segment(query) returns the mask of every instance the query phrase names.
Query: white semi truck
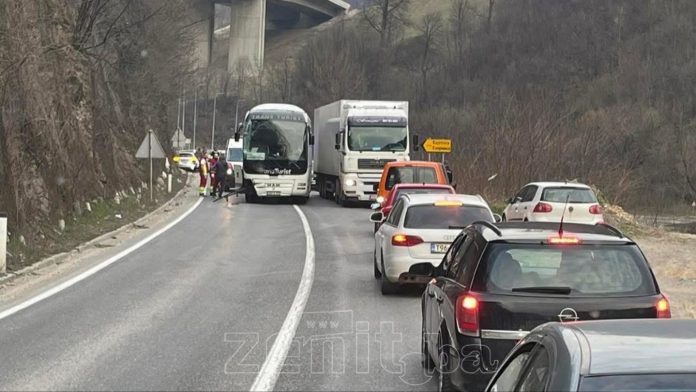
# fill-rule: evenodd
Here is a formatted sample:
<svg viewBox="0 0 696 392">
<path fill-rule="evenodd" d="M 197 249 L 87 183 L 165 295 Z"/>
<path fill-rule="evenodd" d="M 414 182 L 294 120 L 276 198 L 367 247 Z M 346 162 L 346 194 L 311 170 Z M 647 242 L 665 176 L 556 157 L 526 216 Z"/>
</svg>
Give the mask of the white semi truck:
<svg viewBox="0 0 696 392">
<path fill-rule="evenodd" d="M 243 123 L 240 123 L 235 134 L 235 140 L 242 140 L 243 150 L 243 187 L 247 202 L 254 202 L 263 197 L 288 197 L 298 204 L 308 201 L 312 182 L 312 165 L 314 137 L 312 133 L 310 117 L 300 107 L 286 104 L 262 104 L 251 109 L 246 115 Z"/>
<path fill-rule="evenodd" d="M 314 118 L 316 139 L 314 163 L 317 190 L 323 198 L 333 198 L 339 204 L 344 206 L 346 202 L 375 200 L 383 167 L 387 162 L 409 160 L 409 154 L 418 144 L 416 136 L 410 141 L 408 123 L 408 101 L 381 101 L 341 100 L 315 109 Z"/>
</svg>

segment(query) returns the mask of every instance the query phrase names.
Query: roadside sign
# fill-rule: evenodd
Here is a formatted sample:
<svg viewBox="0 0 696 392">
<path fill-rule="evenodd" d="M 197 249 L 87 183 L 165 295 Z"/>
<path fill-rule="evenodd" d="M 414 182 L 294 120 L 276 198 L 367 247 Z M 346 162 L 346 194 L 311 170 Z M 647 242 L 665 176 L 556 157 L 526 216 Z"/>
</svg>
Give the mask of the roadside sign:
<svg viewBox="0 0 696 392">
<path fill-rule="evenodd" d="M 136 158 L 144 159 L 155 158 L 165 158 L 166 155 L 160 143 L 157 138 L 155 133 L 151 130 L 149 130 L 143 141 L 138 149 L 136 153 Z"/>
<path fill-rule="evenodd" d="M 157 158 L 166 158 L 165 153 L 162 147 L 152 129 L 150 129 L 142 142 L 135 155 L 138 159 L 149 159 L 149 178 L 150 200 L 153 201 L 153 174 L 152 159 Z"/>
<path fill-rule="evenodd" d="M 451 153 L 452 143 L 451 139 L 441 139 L 427 138 L 422 145 L 425 152 L 430 153 Z"/>
</svg>

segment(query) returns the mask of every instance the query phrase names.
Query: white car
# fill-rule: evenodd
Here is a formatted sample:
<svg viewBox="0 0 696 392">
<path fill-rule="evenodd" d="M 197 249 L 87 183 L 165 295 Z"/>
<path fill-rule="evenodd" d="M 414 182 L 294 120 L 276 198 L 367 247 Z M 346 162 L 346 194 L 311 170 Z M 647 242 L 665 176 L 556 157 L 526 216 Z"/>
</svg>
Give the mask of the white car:
<svg viewBox="0 0 696 392">
<path fill-rule="evenodd" d="M 503 214 L 503 221 L 557 222 L 560 222 L 562 216 L 564 222 L 573 223 L 596 224 L 604 221 L 603 212 L 595 194 L 589 186 L 580 183 L 562 182 L 536 182 L 525 185 L 514 197 L 509 199 Z"/>
<path fill-rule="evenodd" d="M 483 198 L 477 195 L 443 194 L 405 194 L 397 200 L 385 221 L 381 212 L 376 212 L 371 215 L 372 222 L 384 221 L 375 234 L 374 275 L 376 279 L 381 279 L 381 294 L 391 294 L 396 292 L 401 284 L 424 284 L 430 280 L 430 272 L 441 263 L 442 258 L 457 235 L 468 225 L 477 221 L 495 222 L 496 218 Z"/>
</svg>

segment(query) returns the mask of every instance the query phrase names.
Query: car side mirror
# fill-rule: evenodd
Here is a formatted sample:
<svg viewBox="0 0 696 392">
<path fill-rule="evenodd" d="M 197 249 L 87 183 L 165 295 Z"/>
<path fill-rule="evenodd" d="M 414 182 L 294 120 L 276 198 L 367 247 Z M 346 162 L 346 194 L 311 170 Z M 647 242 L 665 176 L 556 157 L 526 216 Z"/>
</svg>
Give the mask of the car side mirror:
<svg viewBox="0 0 696 392">
<path fill-rule="evenodd" d="M 315 143 L 315 138 L 313 134 L 309 136 L 309 145 L 312 145 L 312 147 Z"/>
<path fill-rule="evenodd" d="M 334 146 L 336 150 L 340 150 L 341 146 L 341 133 L 339 132 L 340 133 L 336 133 L 335 138 L 335 146 Z"/>
<path fill-rule="evenodd" d="M 240 140 L 241 135 L 243 131 L 243 123 L 240 122 L 237 126 L 237 129 L 234 135 L 234 139 L 236 143 L 237 142 Z"/>
<path fill-rule="evenodd" d="M 507 199 L 504 201 L 508 204 L 513 204 L 514 200 L 515 199 L 511 197 Z"/>
<path fill-rule="evenodd" d="M 372 214 L 371 213 L 370 220 L 371 222 L 376 223 L 382 223 L 384 219 L 384 214 L 383 216 L 382 212 L 376 212 Z"/>
<path fill-rule="evenodd" d="M 381 208 L 381 204 L 377 202 L 370 204 L 370 208 L 373 210 L 377 210 Z"/>
<path fill-rule="evenodd" d="M 416 152 L 420 150 L 420 146 L 419 139 L 418 135 L 412 135 L 412 151 Z M 451 180 L 450 181 L 451 183 Z"/>
<path fill-rule="evenodd" d="M 444 258 L 444 256 L 442 260 L 438 266 L 433 268 L 431 276 L 436 277 L 446 276 L 446 271 L 444 267 L 445 262 Z"/>
<path fill-rule="evenodd" d="M 502 216 L 499 214 L 493 214 L 494 219 L 496 223 L 498 223 L 502 222 Z"/>
</svg>

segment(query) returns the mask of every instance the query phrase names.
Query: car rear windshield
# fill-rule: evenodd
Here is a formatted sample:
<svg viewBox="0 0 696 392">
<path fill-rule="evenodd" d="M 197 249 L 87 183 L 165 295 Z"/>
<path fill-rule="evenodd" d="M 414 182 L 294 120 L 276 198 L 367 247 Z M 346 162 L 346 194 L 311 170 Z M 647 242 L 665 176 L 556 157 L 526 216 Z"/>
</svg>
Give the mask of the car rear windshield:
<svg viewBox="0 0 696 392">
<path fill-rule="evenodd" d="M 451 190 L 444 188 L 401 188 L 396 193 L 393 200 L 398 200 L 402 195 L 409 194 L 452 194 Z"/>
<path fill-rule="evenodd" d="M 597 296 L 656 295 L 656 289 L 648 265 L 637 246 L 628 244 L 574 245 L 555 246 L 542 244 L 524 244 L 494 243 L 489 248 L 478 281 L 487 291 L 507 294 L 516 293 L 540 293 L 576 296 Z"/>
<path fill-rule="evenodd" d="M 437 229 L 446 229 L 463 228 L 476 221 L 485 221 L 492 222 L 492 216 L 488 209 L 476 206 L 447 206 L 425 205 L 417 205 L 409 208 L 406 213 L 404 224 L 404 228 Z"/>
<path fill-rule="evenodd" d="M 623 375 L 614 375 L 592 376 L 583 378 L 580 387 L 580 391 L 595 391 L 599 392 L 632 391 L 692 391 L 696 390 L 696 374 L 690 373 L 676 373 L 674 374 L 645 374 Z"/>
<path fill-rule="evenodd" d="M 571 187 L 550 187 L 544 189 L 542 193 L 541 200 L 542 201 L 558 203 L 565 203 L 566 199 L 570 203 L 596 203 L 597 201 L 595 194 L 591 189 Z"/>
<path fill-rule="evenodd" d="M 396 184 L 403 183 L 414 183 L 437 184 L 438 182 L 437 176 L 434 168 L 430 167 L 421 167 L 413 166 L 411 167 L 393 167 L 389 169 L 386 184 L 386 189 L 391 190 Z"/>
</svg>

